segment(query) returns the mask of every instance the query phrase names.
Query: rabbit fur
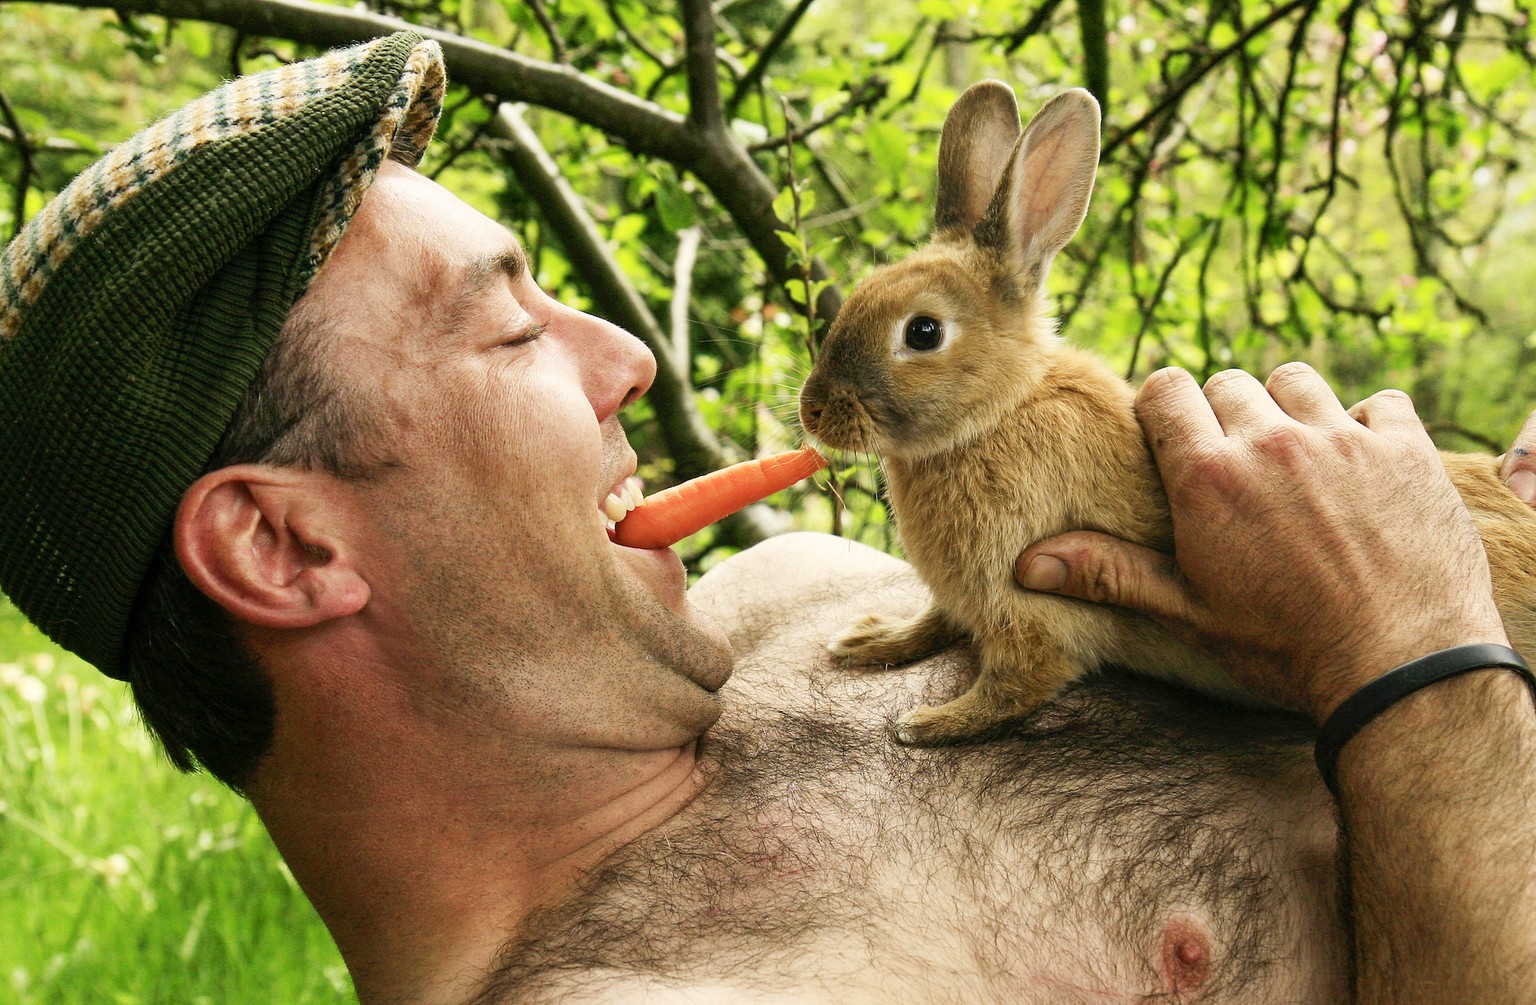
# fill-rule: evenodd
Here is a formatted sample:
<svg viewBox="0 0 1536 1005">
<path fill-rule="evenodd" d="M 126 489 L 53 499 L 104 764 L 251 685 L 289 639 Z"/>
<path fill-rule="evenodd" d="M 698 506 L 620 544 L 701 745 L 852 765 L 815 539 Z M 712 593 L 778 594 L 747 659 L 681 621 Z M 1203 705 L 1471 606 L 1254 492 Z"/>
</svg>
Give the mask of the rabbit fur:
<svg viewBox="0 0 1536 1005">
<path fill-rule="evenodd" d="M 941 706 L 917 708 L 900 717 L 896 733 L 904 744 L 933 745 L 979 739 L 1042 705 L 1072 680 L 1104 663 L 1117 664 L 1241 703 L 1258 703 L 1212 661 L 1134 612 L 1021 589 L 1014 581 L 1014 560 L 1031 543 L 1067 530 L 1093 529 L 1171 553 L 1174 542 L 1167 502 L 1151 453 L 1133 411 L 1133 390 L 1101 361 L 1059 340 L 1043 290 L 1052 259 L 1077 231 L 1086 213 L 1099 155 L 1099 106 L 1085 90 L 1071 89 L 1048 101 L 1021 134 L 1017 101 L 1008 85 L 989 80 L 966 90 L 945 119 L 940 144 L 934 240 L 905 259 L 878 271 L 851 293 L 831 328 L 801 395 L 800 412 L 805 431 L 831 448 L 878 453 L 907 558 L 932 593 L 929 607 L 910 621 L 868 616 L 828 643 L 833 655 L 851 665 L 904 665 L 968 637 L 978 658 L 978 678 L 965 694 Z M 1536 515 L 1501 484 L 1493 457 L 1447 454 L 1444 459 L 1483 536 L 1508 634 L 1516 648 L 1536 654 Z"/>
</svg>

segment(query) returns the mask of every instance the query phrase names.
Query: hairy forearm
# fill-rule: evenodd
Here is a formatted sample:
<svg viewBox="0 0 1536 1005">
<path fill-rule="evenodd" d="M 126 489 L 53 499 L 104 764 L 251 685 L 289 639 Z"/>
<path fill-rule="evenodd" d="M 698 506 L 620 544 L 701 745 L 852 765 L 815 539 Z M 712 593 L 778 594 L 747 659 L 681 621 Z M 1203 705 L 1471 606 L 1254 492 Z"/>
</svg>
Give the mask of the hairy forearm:
<svg viewBox="0 0 1536 1005">
<path fill-rule="evenodd" d="M 1340 800 L 1352 902 L 1356 959 L 1356 1000 L 1364 1005 L 1529 1001 L 1536 986 L 1536 742 L 1536 719 L 1524 681 L 1508 671 L 1486 670 L 1440 682 L 1394 705 L 1345 746 L 1339 762 Z"/>
</svg>

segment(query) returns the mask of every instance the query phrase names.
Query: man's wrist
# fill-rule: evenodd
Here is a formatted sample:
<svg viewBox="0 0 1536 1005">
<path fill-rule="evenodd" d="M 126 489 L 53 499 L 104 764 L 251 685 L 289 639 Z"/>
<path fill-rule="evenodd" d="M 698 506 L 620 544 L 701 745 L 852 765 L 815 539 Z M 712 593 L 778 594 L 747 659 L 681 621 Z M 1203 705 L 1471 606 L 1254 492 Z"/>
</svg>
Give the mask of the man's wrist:
<svg viewBox="0 0 1536 1005">
<path fill-rule="evenodd" d="M 1312 687 L 1305 709 L 1320 727 L 1347 700 L 1385 675 L 1428 654 L 1458 646 L 1484 643 L 1507 647 L 1510 643 L 1490 592 L 1485 605 L 1477 604 L 1471 610 L 1443 611 L 1439 624 L 1411 626 L 1400 620 L 1398 632 L 1380 631 L 1355 638 L 1353 644 L 1336 646 L 1315 654 L 1310 662 Z"/>
<path fill-rule="evenodd" d="M 1536 680 L 1522 657 L 1508 646 L 1489 643 L 1476 643 L 1441 649 L 1403 664 L 1377 677 L 1340 702 L 1323 722 L 1316 741 L 1315 753 L 1317 766 L 1328 788 L 1337 796 L 1336 768 L 1341 749 L 1373 720 L 1419 691 L 1464 674 L 1487 671 L 1509 671 L 1519 676 L 1536 696 Z"/>
<path fill-rule="evenodd" d="M 1481 772 L 1501 776 L 1507 770 L 1509 753 L 1502 748 L 1510 736 L 1536 732 L 1532 689 L 1526 680 L 1508 669 L 1455 675 L 1417 691 L 1391 705 L 1365 725 L 1339 752 L 1336 773 L 1340 803 L 1366 801 L 1396 786 L 1419 792 L 1443 780 L 1448 788 L 1466 788 Z"/>
</svg>

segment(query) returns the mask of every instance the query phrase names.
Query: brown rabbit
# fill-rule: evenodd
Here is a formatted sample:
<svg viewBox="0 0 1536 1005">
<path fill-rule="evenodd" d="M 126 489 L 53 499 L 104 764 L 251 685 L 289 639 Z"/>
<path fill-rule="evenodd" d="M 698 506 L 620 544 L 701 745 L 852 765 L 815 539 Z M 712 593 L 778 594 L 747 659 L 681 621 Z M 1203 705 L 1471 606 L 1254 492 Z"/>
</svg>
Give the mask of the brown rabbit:
<svg viewBox="0 0 1536 1005">
<path fill-rule="evenodd" d="M 992 80 L 966 90 L 944 122 L 939 154 L 935 237 L 931 244 L 871 277 L 852 293 L 835 321 L 800 396 L 804 429 L 831 448 L 877 452 L 881 459 L 906 556 L 932 592 L 931 606 L 910 622 L 869 616 L 829 643 L 832 652 L 852 665 L 909 663 L 968 636 L 976 651 L 980 674 L 968 693 L 942 706 L 917 708 L 901 717 L 900 740 L 922 746 L 973 739 L 1037 708 L 1078 676 L 1103 663 L 1118 664 L 1241 702 L 1257 701 L 1208 659 L 1133 612 L 1022 590 L 1013 581 L 1014 560 L 1030 543 L 1067 530 L 1090 528 L 1169 552 L 1173 542 L 1166 497 L 1133 409 L 1133 390 L 1100 360 L 1063 344 L 1050 321 L 1043 286 L 1053 258 L 1075 234 L 1086 214 L 1099 154 L 1099 106 L 1085 90 L 1070 90 L 1048 101 L 1022 134 L 1013 91 Z M 1536 515 L 1501 484 L 1492 457 L 1446 455 L 1446 464 L 1473 513 L 1486 544 L 1507 629 L 1515 647 L 1536 654 Z"/>
</svg>

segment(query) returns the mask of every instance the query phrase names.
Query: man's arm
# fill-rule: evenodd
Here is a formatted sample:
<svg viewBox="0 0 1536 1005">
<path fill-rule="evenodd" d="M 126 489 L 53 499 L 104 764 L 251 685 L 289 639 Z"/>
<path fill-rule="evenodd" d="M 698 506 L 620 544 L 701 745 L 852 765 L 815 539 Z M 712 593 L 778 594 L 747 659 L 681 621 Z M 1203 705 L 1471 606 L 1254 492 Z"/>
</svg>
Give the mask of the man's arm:
<svg viewBox="0 0 1536 1005">
<path fill-rule="evenodd" d="M 1468 516 L 1405 396 L 1384 391 L 1347 412 L 1311 369 L 1292 364 L 1275 371 L 1266 387 L 1236 371 L 1217 375 L 1202 390 L 1182 371 L 1161 371 L 1146 382 L 1136 404 L 1169 492 L 1179 560 L 1101 535 L 1071 534 L 1035 545 L 1019 559 L 1022 584 L 1145 611 L 1220 657 L 1235 678 L 1270 700 L 1323 721 L 1345 698 L 1382 673 L 1434 650 L 1470 643 L 1508 644 L 1493 601 L 1486 559 Z M 1368 1003 L 1526 1001 L 1536 986 L 1536 720 L 1524 682 L 1507 670 L 1489 670 L 1439 682 L 1389 707 L 1342 748 L 1338 778 L 1357 964 L 1356 999 Z M 1522 472 L 1536 473 L 1535 416 L 1505 460 L 1505 476 L 1519 492 Z"/>
</svg>

